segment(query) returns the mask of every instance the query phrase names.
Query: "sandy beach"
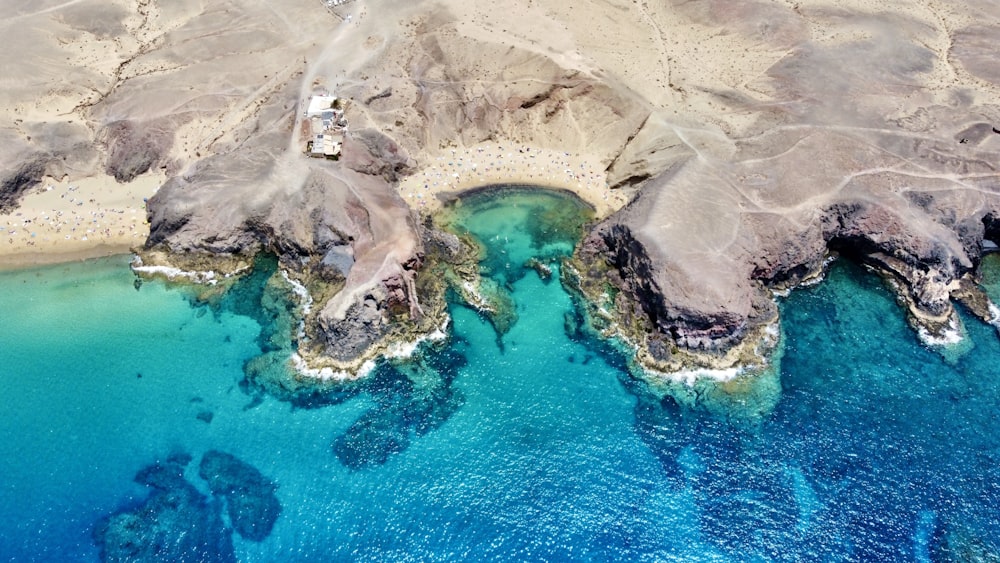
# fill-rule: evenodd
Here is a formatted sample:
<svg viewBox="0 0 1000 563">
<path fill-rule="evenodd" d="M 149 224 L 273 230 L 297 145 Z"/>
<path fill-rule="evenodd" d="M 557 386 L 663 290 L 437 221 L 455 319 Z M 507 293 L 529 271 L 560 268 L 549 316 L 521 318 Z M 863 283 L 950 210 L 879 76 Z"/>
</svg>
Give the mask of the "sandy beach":
<svg viewBox="0 0 1000 563">
<path fill-rule="evenodd" d="M 597 217 L 602 218 L 622 207 L 628 201 L 624 192 L 608 189 L 604 167 L 595 159 L 582 154 L 540 149 L 512 142 L 487 142 L 470 147 L 452 148 L 430 159 L 429 164 L 401 181 L 398 190 L 407 204 L 423 213 L 432 213 L 443 206 L 438 195 L 492 184 L 509 183 L 521 183 L 570 190 L 595 207 Z"/>
<path fill-rule="evenodd" d="M 149 232 L 144 203 L 164 181 L 164 176 L 156 174 L 146 174 L 127 184 L 119 184 L 112 178 L 104 176 L 58 180 L 46 176 L 40 186 L 24 197 L 20 207 L 7 214 L 0 215 L 0 268 L 22 267 L 123 253 L 144 242 Z"/>
</svg>

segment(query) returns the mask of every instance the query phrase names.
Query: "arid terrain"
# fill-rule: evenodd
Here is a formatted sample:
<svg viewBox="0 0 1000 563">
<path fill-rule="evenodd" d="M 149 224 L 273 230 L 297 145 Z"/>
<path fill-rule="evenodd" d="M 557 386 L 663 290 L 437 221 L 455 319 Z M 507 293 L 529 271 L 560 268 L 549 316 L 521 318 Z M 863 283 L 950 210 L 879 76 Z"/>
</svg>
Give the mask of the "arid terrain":
<svg viewBox="0 0 1000 563">
<path fill-rule="evenodd" d="M 1000 33 L 1000 9 L 990 0 L 908 2 L 788 0 L 513 2 L 451 1 L 396 3 L 379 0 L 354 0 L 331 8 L 319 1 L 73 0 L 65 2 L 6 3 L 0 10 L 6 42 L 0 125 L 0 264 L 24 264 L 140 248 L 145 264 L 235 272 L 260 251 L 273 251 L 289 274 L 309 288 L 324 287 L 309 321 L 326 357 L 355 367 L 381 347 L 402 307 L 418 332 L 437 328 L 415 285 L 436 234 L 425 218 L 441 207 L 438 195 L 488 184 L 515 182 L 572 190 L 594 206 L 599 219 L 575 256 L 584 293 L 597 303 L 602 291 L 587 279 L 609 279 L 621 290 L 607 315 L 639 348 L 645 363 L 668 371 L 692 366 L 726 368 L 748 361 L 777 319 L 773 294 L 819 275 L 831 250 L 870 265 L 891 280 L 927 341 L 945 341 L 959 329 L 952 301 L 960 299 L 986 319 L 990 307 L 973 282 L 986 240 L 1000 240 L 1000 66 L 994 57 Z M 338 160 L 306 156 L 309 100 L 326 93 L 342 100 L 346 127 Z"/>
</svg>

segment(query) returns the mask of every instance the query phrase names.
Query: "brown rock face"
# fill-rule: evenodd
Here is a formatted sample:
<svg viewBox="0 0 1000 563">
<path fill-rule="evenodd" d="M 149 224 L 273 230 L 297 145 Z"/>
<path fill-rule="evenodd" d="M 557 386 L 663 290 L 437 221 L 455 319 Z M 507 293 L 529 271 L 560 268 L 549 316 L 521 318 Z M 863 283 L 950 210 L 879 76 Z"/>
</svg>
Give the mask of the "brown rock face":
<svg viewBox="0 0 1000 563">
<path fill-rule="evenodd" d="M 944 58 L 917 39 L 930 33 L 901 14 L 861 15 L 804 6 L 798 12 L 849 29 L 865 29 L 864 39 L 824 44 L 803 38 L 758 81 L 757 94 L 738 88 L 718 92 L 722 108 L 756 114 L 754 121 L 743 129 L 722 117 L 721 131 L 702 125 L 683 125 L 653 113 L 611 166 L 612 183 L 641 186 L 639 196 L 627 207 L 597 226 L 578 251 L 584 261 L 605 260 L 616 274 L 611 278 L 622 292 L 617 298 L 621 320 L 628 324 L 639 316 L 648 328 L 647 341 L 720 354 L 742 344 L 753 329 L 775 318 L 769 290 L 793 286 L 819 271 L 830 250 L 859 260 L 890 278 L 910 310 L 914 323 L 934 334 L 954 318 L 952 299 L 969 299 L 962 292 L 979 263 L 984 239 L 996 235 L 996 218 L 1000 212 L 1000 136 L 994 132 L 1000 108 L 961 88 L 958 79 L 945 86 L 937 81 Z M 981 47 L 995 32 L 993 27 L 979 26 L 959 32 L 954 53 L 971 74 L 992 81 Z M 707 9 L 694 15 L 707 26 L 721 25 L 727 17 Z M 664 360 L 669 346 L 649 345 L 654 357 Z M 933 103 L 934 95 L 951 99 L 950 103 Z M 901 103 L 901 97 L 922 102 Z"/>
<path fill-rule="evenodd" d="M 817 125 L 802 125 L 733 142 L 734 150 L 723 159 L 703 153 L 678 164 L 646 182 L 633 203 L 595 228 L 579 251 L 585 260 L 606 260 L 618 273 L 616 281 L 627 297 L 638 302 L 654 330 L 681 347 L 696 350 L 723 351 L 740 342 L 747 330 L 775 318 L 768 290 L 793 286 L 819 270 L 826 254 L 832 250 L 865 263 L 896 280 L 919 325 L 939 329 L 954 313 L 950 300 L 960 281 L 974 272 L 982 252 L 984 237 L 996 235 L 996 219 L 1000 213 L 1000 181 L 992 163 L 1000 161 L 1000 150 L 987 153 L 944 138 L 913 134 L 890 125 L 859 130 Z M 953 131 L 965 125 L 954 114 Z"/>
<path fill-rule="evenodd" d="M 387 137 L 376 132 L 364 131 L 346 139 L 341 161 L 335 163 L 282 152 L 277 146 L 285 140 L 279 135 L 257 137 L 241 147 L 238 154 L 224 154 L 202 160 L 187 174 L 170 180 L 149 202 L 151 233 L 145 249 L 184 255 L 220 255 L 250 257 L 263 250 L 277 255 L 282 266 L 302 278 L 342 286 L 311 321 L 324 355 L 344 363 L 364 355 L 389 332 L 393 312 L 414 313 L 420 310 L 412 284 L 423 250 L 411 213 L 389 184 L 389 179 L 406 167 L 407 155 Z M 271 126 L 282 128 L 281 121 L 294 119 L 288 111 Z M 245 186 L 254 186 L 254 192 L 248 194 Z"/>
<path fill-rule="evenodd" d="M 138 124 L 128 120 L 122 120 L 107 125 L 103 133 L 103 138 L 107 148 L 106 172 L 120 182 L 127 182 L 161 164 L 164 160 L 173 142 L 173 127 L 168 123 L 161 126 L 155 123 Z"/>
</svg>

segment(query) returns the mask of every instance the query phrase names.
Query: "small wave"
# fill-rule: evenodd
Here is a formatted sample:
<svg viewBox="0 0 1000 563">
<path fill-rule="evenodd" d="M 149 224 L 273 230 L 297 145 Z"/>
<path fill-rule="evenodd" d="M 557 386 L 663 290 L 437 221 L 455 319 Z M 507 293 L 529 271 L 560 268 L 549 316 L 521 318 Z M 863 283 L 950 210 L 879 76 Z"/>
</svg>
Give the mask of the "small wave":
<svg viewBox="0 0 1000 563">
<path fill-rule="evenodd" d="M 953 315 L 949 321 L 948 327 L 938 335 L 933 335 L 923 326 L 918 327 L 917 331 L 919 339 L 927 346 L 936 347 L 952 347 L 963 342 L 965 338 L 964 330 L 956 315 Z M 993 308 L 991 304 L 991 315 L 993 312 Z"/>
<path fill-rule="evenodd" d="M 290 361 L 297 372 L 305 376 L 324 381 L 344 381 L 363 378 L 368 375 L 375 369 L 376 365 L 374 360 L 368 360 L 363 363 L 355 374 L 345 370 L 337 370 L 329 367 L 317 368 L 310 368 L 306 362 L 297 352 L 293 352 L 290 357 Z"/>
<path fill-rule="evenodd" d="M 290 361 L 297 372 L 305 376 L 321 380 L 344 381 L 363 378 L 370 374 L 376 367 L 376 361 L 371 359 L 364 362 L 355 374 L 346 370 L 338 370 L 330 367 L 312 368 L 297 352 L 293 352 L 290 357 Z M 439 342 L 448 338 L 448 330 L 451 321 L 450 317 L 446 316 L 443 323 L 431 333 L 423 335 L 409 342 L 398 342 L 392 345 L 380 354 L 381 357 L 395 359 L 404 359 L 412 357 L 418 350 L 422 342 Z"/>
<path fill-rule="evenodd" d="M 684 383 L 688 386 L 692 386 L 700 379 L 706 379 L 718 382 L 727 382 L 732 380 L 746 372 L 744 367 L 732 367 L 730 368 L 720 369 L 698 368 L 668 373 L 664 373 L 665 376 L 673 380 Z"/>
<path fill-rule="evenodd" d="M 142 260 L 139 256 L 135 256 L 132 261 L 131 268 L 134 272 L 150 275 L 159 275 L 171 280 L 183 279 L 198 283 L 202 283 L 210 285 L 216 285 L 220 276 L 214 271 L 186 271 L 175 267 L 165 266 L 147 266 L 143 264 Z"/>
<path fill-rule="evenodd" d="M 311 311 L 312 306 L 314 301 L 306 287 L 301 283 L 289 276 L 286 270 L 281 270 L 282 277 L 291 287 L 294 293 L 299 297 L 303 315 L 308 315 Z"/>
</svg>

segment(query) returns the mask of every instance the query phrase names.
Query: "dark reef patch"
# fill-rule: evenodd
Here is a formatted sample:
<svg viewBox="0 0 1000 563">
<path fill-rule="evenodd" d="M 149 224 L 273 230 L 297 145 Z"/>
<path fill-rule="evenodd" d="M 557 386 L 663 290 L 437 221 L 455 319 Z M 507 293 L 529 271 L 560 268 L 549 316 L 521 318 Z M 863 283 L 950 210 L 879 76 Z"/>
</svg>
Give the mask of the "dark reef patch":
<svg viewBox="0 0 1000 563">
<path fill-rule="evenodd" d="M 230 532 L 222 521 L 218 501 L 202 494 L 183 477 L 184 469 L 190 461 L 190 456 L 175 456 L 162 463 L 155 463 L 139 471 L 134 480 L 153 489 L 147 500 L 139 506 L 116 513 L 98 523 L 94 531 L 94 538 L 99 548 L 102 561 L 204 561 L 221 562 L 236 561 Z"/>
<path fill-rule="evenodd" d="M 256 468 L 227 453 L 211 450 L 204 455 L 198 473 L 207 482 L 212 495 L 203 494 L 183 476 L 192 459 L 188 454 L 176 454 L 143 468 L 136 474 L 135 481 L 152 489 L 148 498 L 140 505 L 126 508 L 98 521 L 93 533 L 102 561 L 180 561 L 223 562 L 236 561 L 232 538 L 233 530 L 251 541 L 261 541 L 268 537 L 281 510 L 281 506 L 275 494 L 276 484 L 262 475 Z M 228 514 L 234 528 L 228 528 L 222 517 L 223 502 L 228 508 Z"/>
<path fill-rule="evenodd" d="M 454 379 L 467 362 L 464 355 L 453 349 L 421 354 L 418 360 L 404 364 L 382 363 L 363 386 L 376 405 L 354 422 L 345 432 L 333 441 L 333 451 L 342 464 L 352 469 L 359 470 L 384 464 L 394 455 L 406 450 L 414 436 L 422 436 L 445 423 L 464 403 L 464 395 L 452 386 Z"/>
<path fill-rule="evenodd" d="M 230 520 L 236 532 L 245 538 L 254 541 L 262 541 L 269 535 L 281 511 L 281 506 L 275 494 L 278 486 L 252 466 L 227 453 L 214 450 L 204 453 L 199 469 L 199 476 L 207 482 L 212 493 L 225 499 Z"/>
</svg>

